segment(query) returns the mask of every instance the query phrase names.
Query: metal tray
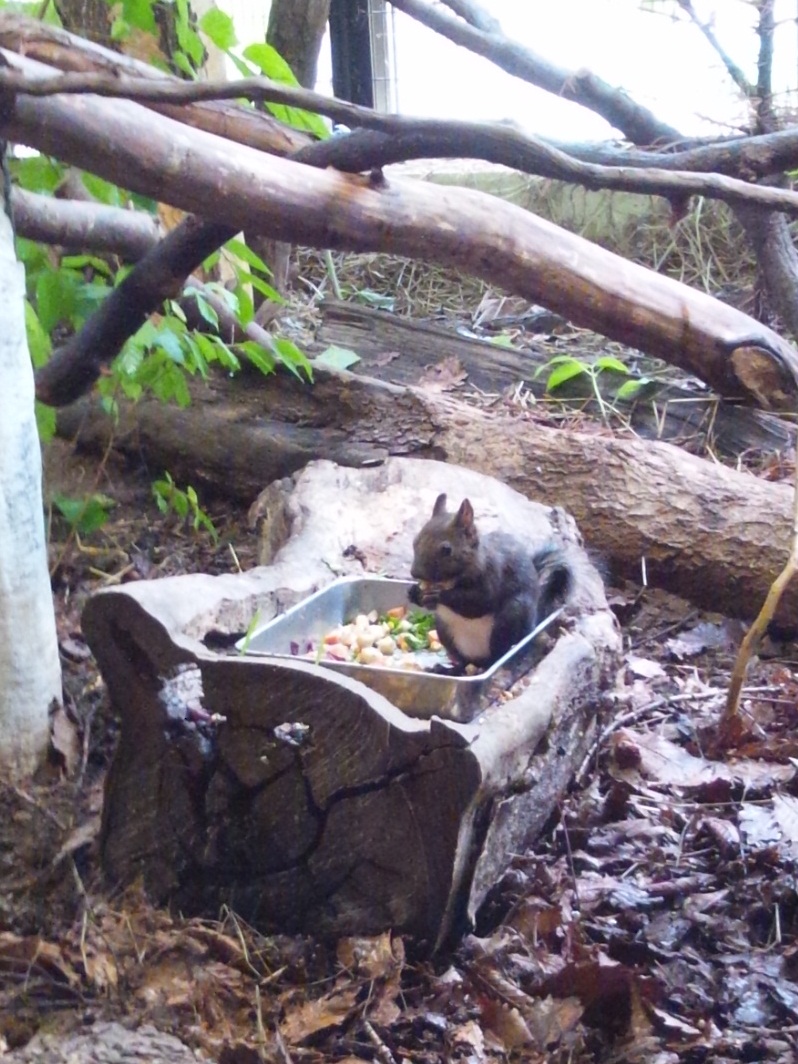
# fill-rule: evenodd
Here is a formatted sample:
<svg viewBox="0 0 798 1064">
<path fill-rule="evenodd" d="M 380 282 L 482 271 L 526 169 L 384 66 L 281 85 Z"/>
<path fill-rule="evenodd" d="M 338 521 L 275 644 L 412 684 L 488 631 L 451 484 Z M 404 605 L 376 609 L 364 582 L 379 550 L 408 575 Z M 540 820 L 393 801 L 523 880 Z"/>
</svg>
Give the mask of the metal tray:
<svg viewBox="0 0 798 1064">
<path fill-rule="evenodd" d="M 455 676 L 327 660 L 318 662 L 320 666 L 340 671 L 377 691 L 410 716 L 426 718 L 436 715 L 461 722 L 470 720 L 502 691 L 533 666 L 538 655 L 534 639 L 560 614 L 558 609 L 488 669 L 474 676 Z M 294 662 L 307 659 L 292 653 L 291 644 L 305 646 L 309 641 L 318 644 L 329 630 L 352 619 L 358 614 L 376 610 L 381 613 L 394 607 L 410 605 L 407 595 L 414 582 L 377 577 L 346 577 L 336 581 L 254 631 L 249 637 L 239 641 L 236 648 L 248 655 L 290 659 Z"/>
</svg>

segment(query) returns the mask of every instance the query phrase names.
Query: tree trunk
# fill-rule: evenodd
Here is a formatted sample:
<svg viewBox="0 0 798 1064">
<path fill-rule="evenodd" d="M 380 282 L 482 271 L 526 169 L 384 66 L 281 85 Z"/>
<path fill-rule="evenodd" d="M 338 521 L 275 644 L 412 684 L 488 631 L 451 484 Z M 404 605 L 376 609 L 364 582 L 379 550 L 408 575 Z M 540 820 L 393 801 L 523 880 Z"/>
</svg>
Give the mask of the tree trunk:
<svg viewBox="0 0 798 1064">
<path fill-rule="evenodd" d="M 139 879 L 156 899 L 173 901 L 182 911 L 215 913 L 225 903 L 260 927 L 320 935 L 410 933 L 429 949 L 463 927 L 510 860 L 539 834 L 586 756 L 597 730 L 597 707 L 616 674 L 622 641 L 597 574 L 578 546 L 573 523 L 478 473 L 438 463 L 393 460 L 379 469 L 350 470 L 322 461 L 265 491 L 261 504 L 283 531 L 273 564 L 246 573 L 213 578 L 195 575 L 145 582 L 94 595 L 84 611 L 83 627 L 122 719 L 120 746 L 108 779 L 101 843 L 104 865 L 115 884 Z M 576 583 L 564 628 L 523 686 L 498 699 L 488 693 L 467 723 L 441 708 L 434 716 L 420 708 L 413 693 L 444 678 L 394 673 L 391 690 L 402 692 L 401 705 L 372 689 L 362 667 L 357 681 L 313 662 L 214 652 L 208 637 L 246 631 L 256 613 L 263 622 L 332 580 L 334 573 L 363 575 L 363 568 L 406 578 L 412 557 L 412 541 L 439 491 L 474 499 L 482 527 L 500 526 L 537 547 L 556 538 L 573 562 Z"/>
<path fill-rule="evenodd" d="M 639 580 L 644 558 L 649 583 L 677 593 L 704 608 L 743 618 L 754 616 L 787 555 L 791 525 L 791 489 L 684 453 L 671 445 L 546 428 L 501 410 L 481 411 L 444 395 L 384 384 L 348 374 L 326 373 L 317 368 L 312 388 L 286 373 L 265 379 L 250 375 L 194 389 L 192 405 L 177 411 L 150 399 L 122 407 L 119 424 L 112 423 L 98 406 L 83 402 L 58 415 L 65 434 L 103 448 L 113 433 L 117 445 L 198 485 L 251 501 L 265 484 L 297 471 L 321 456 L 347 466 L 378 465 L 391 454 L 443 459 L 496 476 L 530 498 L 564 507 L 575 516 L 588 545 L 613 562 L 620 574 Z M 792 628 L 798 615 L 798 585 L 786 593 L 778 614 L 779 623 Z"/>
<path fill-rule="evenodd" d="M 50 708 L 61 700 L 60 663 L 48 569 L 41 489 L 41 455 L 34 411 L 33 373 L 26 338 L 24 306 L 25 291 L 24 270 L 16 260 L 11 225 L 5 210 L 0 208 L 0 301 L 4 309 L 0 345 L 0 478 L 0 773 L 17 779 L 32 772 L 42 760 L 48 744 Z"/>
<path fill-rule="evenodd" d="M 267 31 L 267 40 L 290 65 L 300 85 L 306 88 L 314 88 L 316 80 L 318 58 L 329 14 L 330 0 L 272 0 Z"/>
<path fill-rule="evenodd" d="M 300 85 L 311 89 L 315 86 L 318 58 L 326 27 L 329 12 L 330 0 L 272 0 L 267 31 L 267 40 L 290 65 Z M 272 270 L 271 284 L 283 295 L 287 289 L 291 247 L 290 243 L 274 240 L 257 233 L 246 233 L 247 242 Z M 265 324 L 277 309 L 276 305 L 257 296 L 258 322 Z"/>
</svg>

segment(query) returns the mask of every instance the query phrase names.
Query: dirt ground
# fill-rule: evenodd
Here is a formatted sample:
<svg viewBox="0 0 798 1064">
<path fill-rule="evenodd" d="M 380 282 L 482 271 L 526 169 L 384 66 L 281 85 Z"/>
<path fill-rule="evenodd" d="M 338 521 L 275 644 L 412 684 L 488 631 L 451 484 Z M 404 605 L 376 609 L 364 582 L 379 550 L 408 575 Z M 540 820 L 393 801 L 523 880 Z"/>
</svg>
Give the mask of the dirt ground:
<svg viewBox="0 0 798 1064">
<path fill-rule="evenodd" d="M 463 1062 L 499 1061 L 604 1062 L 793 1061 L 798 1058 L 798 992 L 796 862 L 798 855 L 798 667 L 789 647 L 770 645 L 748 674 L 743 698 L 745 735 L 733 759 L 716 762 L 703 754 L 714 736 L 742 626 L 697 612 L 680 599 L 630 586 L 609 589 L 627 649 L 613 713 L 602 720 L 601 738 L 558 815 L 534 851 L 519 853 L 484 905 L 473 933 L 453 951 L 430 960 L 415 955 L 413 942 L 391 935 L 332 943 L 260 934 L 228 911 L 203 920 L 153 908 L 136 888 L 121 894 L 101 876 L 96 849 L 104 776 L 114 751 L 117 725 L 79 625 L 86 596 L 109 583 L 186 572 L 228 572 L 254 565 L 258 545 L 245 513 L 220 502 L 207 505 L 220 541 L 160 513 L 151 494 L 152 471 L 112 457 L 103 465 L 57 442 L 47 451 L 47 496 L 102 491 L 116 502 L 101 530 L 76 538 L 54 508 L 50 510 L 50 553 L 67 704 L 55 719 L 48 765 L 29 786 L 0 785 L 0 1052 L 10 1060 L 137 1060 Z"/>
</svg>

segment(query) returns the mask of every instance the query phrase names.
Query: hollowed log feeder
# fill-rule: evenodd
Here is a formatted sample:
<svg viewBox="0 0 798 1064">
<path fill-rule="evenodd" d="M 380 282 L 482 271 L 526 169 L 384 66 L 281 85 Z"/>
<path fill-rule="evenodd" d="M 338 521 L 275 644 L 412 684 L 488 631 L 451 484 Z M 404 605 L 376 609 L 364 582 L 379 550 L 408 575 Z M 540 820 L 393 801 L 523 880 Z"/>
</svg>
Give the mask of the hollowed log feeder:
<svg viewBox="0 0 798 1064">
<path fill-rule="evenodd" d="M 512 857 L 537 838 L 595 739 L 597 710 L 617 668 L 621 640 L 598 577 L 581 548 L 573 521 L 562 511 L 539 506 L 484 474 L 433 461 L 392 458 L 377 468 L 350 469 L 323 460 L 266 489 L 252 508 L 261 533 L 261 566 L 247 573 L 222 576 L 186 575 L 99 591 L 84 608 L 83 627 L 121 721 L 120 745 L 108 774 L 101 838 L 103 867 L 116 884 L 141 879 L 153 900 L 196 913 L 215 914 L 224 903 L 263 929 L 326 935 L 371 934 L 392 928 L 433 946 L 462 930 Z M 453 505 L 468 495 L 483 529 L 502 525 L 538 546 L 555 537 L 568 549 L 577 571 L 576 592 L 550 649 L 516 698 L 486 708 L 470 723 L 414 718 L 362 683 L 310 662 L 255 658 L 218 648 L 231 635 L 279 614 L 340 575 L 373 572 L 408 577 L 414 536 L 443 490 Z"/>
</svg>

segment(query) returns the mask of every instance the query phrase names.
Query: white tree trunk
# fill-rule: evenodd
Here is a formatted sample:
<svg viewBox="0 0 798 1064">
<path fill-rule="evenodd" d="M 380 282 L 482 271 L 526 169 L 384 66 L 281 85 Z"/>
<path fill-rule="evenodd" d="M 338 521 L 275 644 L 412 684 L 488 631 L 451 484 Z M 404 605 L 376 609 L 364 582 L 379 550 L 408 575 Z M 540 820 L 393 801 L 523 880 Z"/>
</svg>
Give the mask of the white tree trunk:
<svg viewBox="0 0 798 1064">
<path fill-rule="evenodd" d="M 27 345 L 24 314 L 24 268 L 16 261 L 11 223 L 0 205 L 0 305 L 3 309 L 0 333 L 0 775 L 17 779 L 35 770 L 46 750 L 49 731 L 48 713 L 52 702 L 61 700 L 61 677 L 53 604 L 48 572 L 41 488 L 41 453 L 35 420 L 33 373 Z"/>
</svg>

